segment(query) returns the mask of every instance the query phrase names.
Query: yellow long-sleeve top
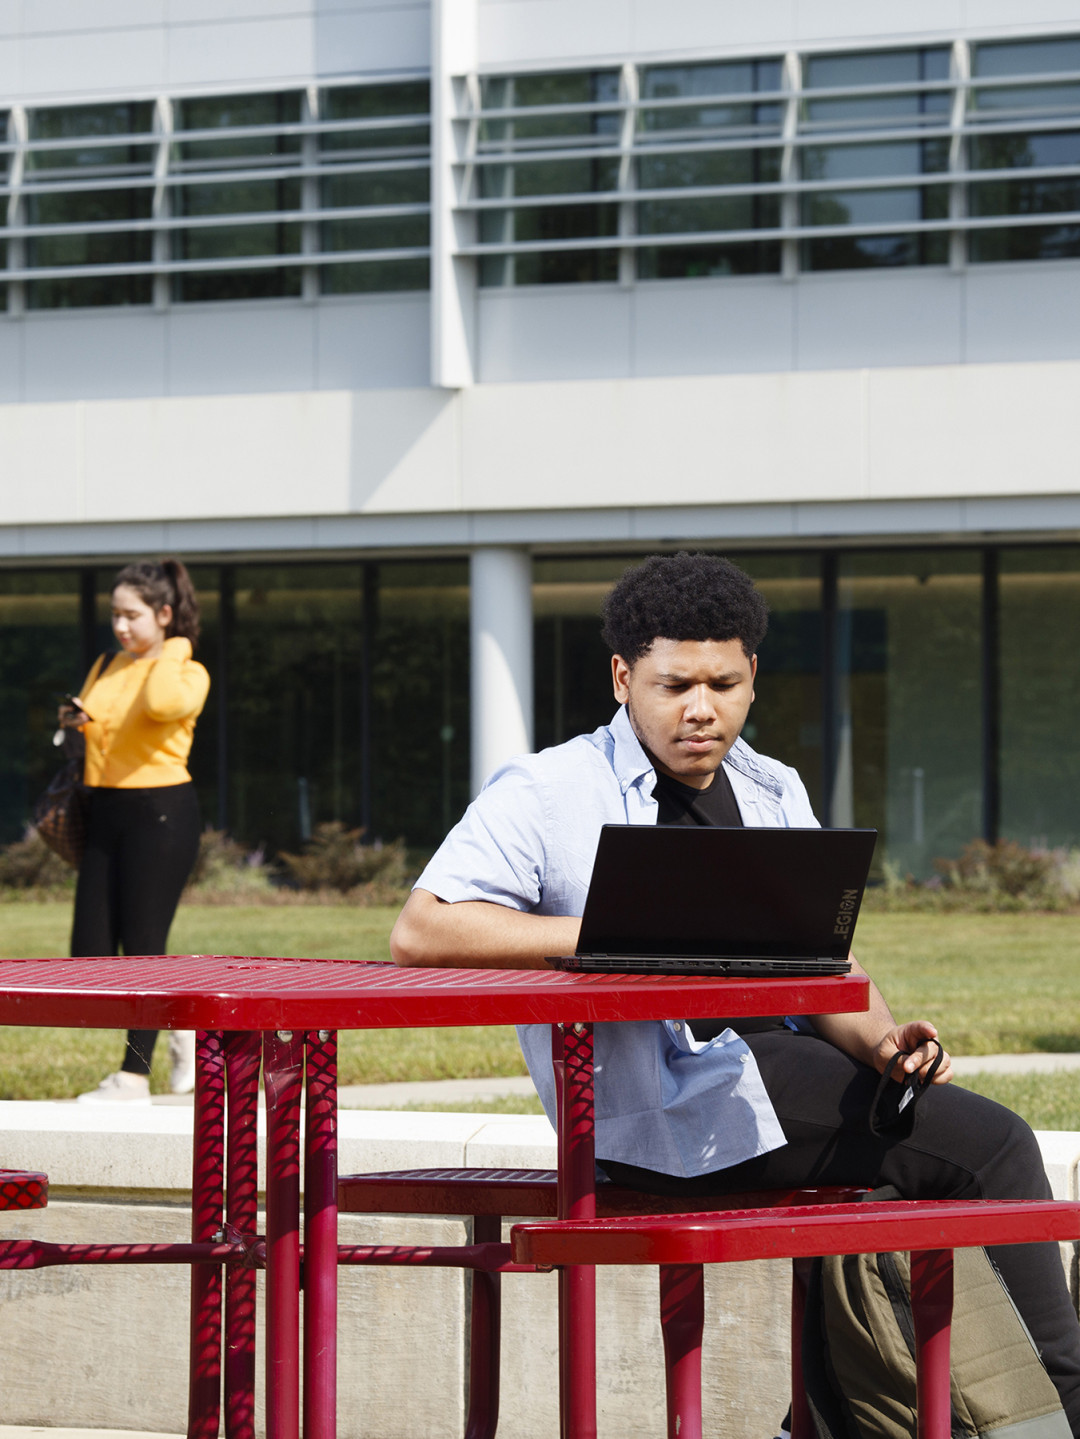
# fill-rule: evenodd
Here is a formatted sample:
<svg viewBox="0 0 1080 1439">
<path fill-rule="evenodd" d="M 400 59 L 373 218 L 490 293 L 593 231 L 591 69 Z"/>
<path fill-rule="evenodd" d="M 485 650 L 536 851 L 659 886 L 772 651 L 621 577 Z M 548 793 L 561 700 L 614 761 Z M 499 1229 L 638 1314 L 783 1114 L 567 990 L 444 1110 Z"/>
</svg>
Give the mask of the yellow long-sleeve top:
<svg viewBox="0 0 1080 1439">
<path fill-rule="evenodd" d="M 192 646 L 186 638 L 166 638 L 160 656 L 151 659 L 119 654 L 92 669 L 78 697 L 91 722 L 81 727 L 86 740 L 85 781 L 89 786 L 117 788 L 150 788 L 176 785 L 191 780 L 186 766 L 197 718 L 205 704 L 211 680 L 206 669 L 192 658 Z"/>
</svg>

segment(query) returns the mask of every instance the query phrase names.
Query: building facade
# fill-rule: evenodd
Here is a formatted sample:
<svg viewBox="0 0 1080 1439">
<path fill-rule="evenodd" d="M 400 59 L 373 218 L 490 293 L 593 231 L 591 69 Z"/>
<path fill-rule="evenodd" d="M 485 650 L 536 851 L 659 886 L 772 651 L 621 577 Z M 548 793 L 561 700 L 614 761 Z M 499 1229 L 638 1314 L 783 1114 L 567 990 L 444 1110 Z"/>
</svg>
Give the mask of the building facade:
<svg viewBox="0 0 1080 1439">
<path fill-rule="evenodd" d="M 193 758 L 207 819 L 255 845 L 292 846 L 326 818 L 434 846 L 493 762 L 605 722 L 613 706 L 597 616 L 604 591 L 635 556 L 682 546 L 730 554 L 758 579 L 773 609 L 748 739 L 801 770 L 824 822 L 877 825 L 880 861 L 919 875 L 978 835 L 1052 846 L 1077 844 L 1074 625 L 1080 614 L 1080 9 L 1061 0 L 949 0 L 869 7 L 833 0 L 237 0 L 25 0 L 0 9 L 3 223 L 0 254 L 0 841 L 17 837 L 53 763 L 49 740 L 54 703 L 106 645 L 109 575 L 132 555 L 178 553 L 191 565 L 206 611 L 204 655 L 215 680 Z"/>
</svg>

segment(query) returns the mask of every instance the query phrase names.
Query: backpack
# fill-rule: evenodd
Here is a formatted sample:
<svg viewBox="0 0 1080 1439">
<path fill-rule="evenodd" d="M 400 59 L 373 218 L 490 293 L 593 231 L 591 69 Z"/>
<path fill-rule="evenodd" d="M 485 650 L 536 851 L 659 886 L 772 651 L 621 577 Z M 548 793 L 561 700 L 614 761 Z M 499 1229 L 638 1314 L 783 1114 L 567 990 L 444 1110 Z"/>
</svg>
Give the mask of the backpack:
<svg viewBox="0 0 1080 1439">
<path fill-rule="evenodd" d="M 903 1253 L 832 1256 L 811 1260 L 803 1337 L 803 1375 L 817 1439 L 912 1439 L 916 1432 L 916 1388 L 909 1257 Z M 992 1436 L 996 1439 L 1071 1439 L 1071 1431 L 1054 1385 L 1046 1373 L 1024 1323 L 983 1248 L 967 1248 L 954 1252 L 954 1304 L 951 1343 L 953 1439 Z M 880 1190 L 873 1197 L 890 1197 Z"/>
</svg>

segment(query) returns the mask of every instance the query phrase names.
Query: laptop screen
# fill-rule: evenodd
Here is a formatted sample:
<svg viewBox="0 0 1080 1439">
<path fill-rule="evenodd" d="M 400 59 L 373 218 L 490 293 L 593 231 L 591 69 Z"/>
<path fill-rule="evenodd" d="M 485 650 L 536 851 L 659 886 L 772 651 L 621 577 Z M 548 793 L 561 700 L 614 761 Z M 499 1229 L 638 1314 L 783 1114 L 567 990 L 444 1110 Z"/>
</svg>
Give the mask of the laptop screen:
<svg viewBox="0 0 1080 1439">
<path fill-rule="evenodd" d="M 605 825 L 601 832 L 579 938 L 578 954 L 673 955 L 708 957 L 847 957 L 876 839 L 876 830 L 804 829 Z"/>
</svg>

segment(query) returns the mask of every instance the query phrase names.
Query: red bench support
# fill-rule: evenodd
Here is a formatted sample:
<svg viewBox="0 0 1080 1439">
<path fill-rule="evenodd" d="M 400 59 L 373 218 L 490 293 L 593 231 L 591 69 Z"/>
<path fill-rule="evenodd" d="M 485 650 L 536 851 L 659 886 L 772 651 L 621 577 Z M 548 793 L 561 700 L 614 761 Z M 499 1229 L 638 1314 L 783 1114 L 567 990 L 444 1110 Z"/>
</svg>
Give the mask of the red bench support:
<svg viewBox="0 0 1080 1439">
<path fill-rule="evenodd" d="M 647 1264 L 670 1266 L 665 1297 L 678 1316 L 683 1347 L 668 1370 L 668 1434 L 683 1439 L 701 1439 L 700 1337 L 697 1325 L 704 1264 L 897 1250 L 912 1252 L 912 1305 L 916 1334 L 918 1439 L 950 1439 L 949 1335 L 952 1307 L 952 1250 L 961 1247 L 1080 1239 L 1080 1201 L 903 1201 L 808 1206 L 740 1212 L 545 1222 L 517 1225 L 510 1231 L 513 1260 L 546 1269 L 568 1265 Z"/>
<path fill-rule="evenodd" d="M 473 1217 L 473 1245 L 462 1249 L 457 1262 L 473 1270 L 470 1334 L 469 1410 L 464 1439 L 493 1439 L 498 1423 L 501 1303 L 501 1273 L 520 1266 L 511 1263 L 508 1246 L 500 1245 L 502 1216 L 557 1215 L 557 1171 L 465 1168 L 405 1170 L 338 1177 L 339 1212 L 459 1215 Z M 661 1318 L 668 1374 L 669 1400 L 674 1372 L 680 1385 L 692 1388 L 695 1365 L 699 1392 L 703 1304 L 700 1268 L 696 1272 L 699 1295 L 682 1269 L 661 1269 Z M 865 1191 L 851 1187 L 757 1192 L 702 1200 L 702 1211 L 802 1206 L 853 1200 Z M 685 1214 L 688 1200 L 658 1196 L 605 1183 L 595 1190 L 599 1217 Z M 409 1250 L 341 1249 L 343 1262 L 401 1262 L 455 1264 L 454 1249 L 432 1250 L 429 1260 Z M 491 1244 L 489 1269 L 478 1249 Z"/>
<path fill-rule="evenodd" d="M 13 1170 L 0 1170 L 0 1210 L 22 1210 L 43 1208 L 47 1206 L 48 1190 L 48 1180 L 45 1174 L 36 1172 Z"/>
</svg>

